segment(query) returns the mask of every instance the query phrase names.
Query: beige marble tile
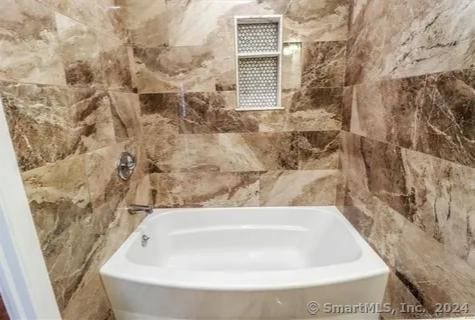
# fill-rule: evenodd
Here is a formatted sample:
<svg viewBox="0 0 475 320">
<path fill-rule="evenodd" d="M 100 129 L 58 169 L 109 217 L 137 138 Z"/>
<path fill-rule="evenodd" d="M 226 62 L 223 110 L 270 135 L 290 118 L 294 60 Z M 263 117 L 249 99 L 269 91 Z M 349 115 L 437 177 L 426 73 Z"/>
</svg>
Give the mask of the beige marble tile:
<svg viewBox="0 0 475 320">
<path fill-rule="evenodd" d="M 121 24 L 119 13 L 123 8 L 116 4 L 114 0 L 98 0 L 93 2 L 86 0 L 63 1 L 59 0 L 42 0 L 41 2 L 63 15 L 78 21 L 90 27 L 95 30 L 99 30 L 112 35 L 112 34 L 124 36 L 123 31 L 124 33 L 122 22 Z"/>
<path fill-rule="evenodd" d="M 132 139 L 138 141 L 143 138 L 143 131 L 140 116 L 140 102 L 137 94 L 114 91 L 109 91 L 108 93 L 111 103 L 111 110 L 115 140 L 119 142 Z"/>
<path fill-rule="evenodd" d="M 81 279 L 81 275 L 94 249 L 95 236 L 98 229 L 92 220 L 92 207 L 89 195 L 86 177 L 85 159 L 82 155 L 67 160 L 59 161 L 54 164 L 23 172 L 23 179 L 41 245 L 59 307 L 63 309 L 74 292 Z"/>
<path fill-rule="evenodd" d="M 56 23 L 58 31 L 58 35 L 61 46 L 61 53 L 65 70 L 66 80 L 69 85 L 96 85 L 105 86 L 106 83 L 100 61 L 101 50 L 99 38 L 93 30 L 82 24 L 70 18 L 55 12 Z"/>
<path fill-rule="evenodd" d="M 339 170 L 298 170 L 296 171 L 269 171 L 261 175 L 260 180 L 260 202 L 261 206 L 282 206 L 331 205 L 335 205 L 336 187 L 339 177 Z"/>
<path fill-rule="evenodd" d="M 298 89 L 301 87 L 302 69 L 302 44 L 298 42 L 283 43 L 282 60 L 282 89 Z"/>
<path fill-rule="evenodd" d="M 0 2 L 0 10 L 3 14 L 0 23 L 0 32 L 2 35 L 0 42 L 0 80 L 13 81 L 18 81 L 30 83 L 52 84 L 65 85 L 65 77 L 63 65 L 61 58 L 53 13 L 53 11 L 34 0 L 23 1 L 9 0 Z"/>
<path fill-rule="evenodd" d="M 25 171 L 63 159 L 75 153 L 79 138 L 74 129 L 74 124 L 70 113 L 71 99 L 71 92 L 67 89 L 62 87 L 44 86 L 32 84 L 20 84 L 4 82 L 0 84 L 0 93 L 9 126 L 10 132 L 17 156 L 20 168 Z"/>
<path fill-rule="evenodd" d="M 379 1 L 357 1 L 357 9 L 353 17 L 349 47 L 349 59 L 347 77 L 347 83 L 351 84 L 388 78 L 398 78 L 419 75 L 428 73 L 454 70 L 473 67 L 473 40 L 474 28 L 471 23 L 475 17 L 475 6 L 471 0 L 462 1 L 444 0 L 434 3 L 430 0 L 416 1 L 400 1 L 392 0 L 388 1 L 382 6 Z"/>
<path fill-rule="evenodd" d="M 348 21 L 350 5 L 349 1 L 345 0 L 290 0 L 284 15 L 284 39 L 287 41 L 333 41 L 346 40 L 348 35 Z"/>
<path fill-rule="evenodd" d="M 158 162 L 156 166 L 168 168 L 171 171 L 215 171 L 228 172 L 259 171 L 277 169 L 296 169 L 298 154 L 293 145 L 292 135 L 284 133 L 245 133 L 241 134 L 227 133 L 221 133 L 219 134 L 192 134 L 180 135 L 176 140 L 176 146 L 170 156 L 170 157 L 164 160 L 165 166 Z"/>
<path fill-rule="evenodd" d="M 168 22 L 170 18 L 168 11 L 167 12 L 166 0 L 117 0 L 116 4 L 121 7 L 119 14 L 120 18 L 128 32 L 131 43 L 138 46 L 147 47 L 157 47 L 169 44 L 168 43 Z"/>
<path fill-rule="evenodd" d="M 58 30 L 59 39 L 61 44 L 61 52 L 65 69 L 67 83 L 70 85 L 85 86 L 107 87 L 114 90 L 123 90 L 132 91 L 132 86 L 129 58 L 127 48 L 124 44 L 123 40 L 112 34 L 108 34 L 101 31 L 95 30 L 66 16 L 56 13 L 56 23 Z"/>
<path fill-rule="evenodd" d="M 250 172 L 229 173 L 196 171 L 198 172 L 166 173 L 155 173 L 150 176 L 151 186 L 151 200 L 156 206 L 165 207 L 223 207 L 246 206 L 258 206 L 259 202 L 259 174 Z"/>
<path fill-rule="evenodd" d="M 216 85 L 216 81 L 212 71 L 213 63 L 213 58 L 212 53 L 207 47 L 166 47 L 142 48 L 134 47 L 134 69 L 136 82 L 135 85 L 139 93 L 181 92 L 206 92 L 215 91 Z"/>
</svg>

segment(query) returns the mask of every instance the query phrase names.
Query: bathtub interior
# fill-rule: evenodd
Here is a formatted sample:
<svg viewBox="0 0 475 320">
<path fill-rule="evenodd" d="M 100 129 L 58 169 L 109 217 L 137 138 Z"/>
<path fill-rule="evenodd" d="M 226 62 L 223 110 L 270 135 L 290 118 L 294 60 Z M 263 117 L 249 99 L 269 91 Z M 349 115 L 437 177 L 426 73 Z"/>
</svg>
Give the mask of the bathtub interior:
<svg viewBox="0 0 475 320">
<path fill-rule="evenodd" d="M 361 256 L 361 249 L 342 219 L 330 212 L 287 208 L 277 208 L 267 211 L 246 208 L 245 210 L 232 210 L 226 209 L 226 213 L 215 210 L 176 211 L 155 216 L 146 221 L 128 248 L 125 256 L 130 262 L 141 265 L 178 270 L 207 271 L 230 271 L 235 272 L 291 270 L 333 265 L 354 261 Z M 145 247 L 141 245 L 141 237 L 144 233 L 151 238 Z"/>
</svg>

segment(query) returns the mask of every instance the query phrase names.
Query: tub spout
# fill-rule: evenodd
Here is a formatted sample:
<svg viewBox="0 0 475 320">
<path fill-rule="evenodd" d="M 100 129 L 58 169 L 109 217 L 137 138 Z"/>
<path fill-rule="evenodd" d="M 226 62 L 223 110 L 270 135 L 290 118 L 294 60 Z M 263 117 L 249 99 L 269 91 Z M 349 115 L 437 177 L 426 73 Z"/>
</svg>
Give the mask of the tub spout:
<svg viewBox="0 0 475 320">
<path fill-rule="evenodd" d="M 131 204 L 130 204 L 127 209 L 130 214 L 136 214 L 140 212 L 144 212 L 148 214 L 154 213 L 153 212 L 153 207 L 154 206 L 150 205 Z"/>
</svg>

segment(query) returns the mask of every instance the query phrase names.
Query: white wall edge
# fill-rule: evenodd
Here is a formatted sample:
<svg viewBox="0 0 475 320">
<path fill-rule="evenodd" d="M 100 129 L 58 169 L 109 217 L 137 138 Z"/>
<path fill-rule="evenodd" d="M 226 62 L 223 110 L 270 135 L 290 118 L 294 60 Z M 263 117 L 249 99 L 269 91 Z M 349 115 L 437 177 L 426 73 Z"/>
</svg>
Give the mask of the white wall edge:
<svg viewBox="0 0 475 320">
<path fill-rule="evenodd" d="M 0 99 L 0 153 L 2 157 L 0 170 L 0 284 L 3 300 L 12 319 L 61 319 L 58 307 L 51 284 L 31 213 L 6 120 L 3 106 Z"/>
</svg>

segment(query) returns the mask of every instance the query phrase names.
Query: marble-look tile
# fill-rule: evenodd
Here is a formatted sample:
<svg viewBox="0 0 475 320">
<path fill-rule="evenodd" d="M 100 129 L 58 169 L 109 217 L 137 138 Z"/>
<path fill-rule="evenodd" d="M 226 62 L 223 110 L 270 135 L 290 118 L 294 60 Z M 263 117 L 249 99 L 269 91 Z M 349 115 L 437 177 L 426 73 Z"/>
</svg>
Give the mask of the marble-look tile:
<svg viewBox="0 0 475 320">
<path fill-rule="evenodd" d="M 180 117 L 180 133 L 199 133 L 246 132 L 257 132 L 259 128 L 259 123 L 250 113 L 236 111 L 233 107 L 229 107 L 229 101 L 226 94 L 219 92 L 214 93 L 186 93 L 184 96 L 183 105 L 177 106 Z M 237 93 L 232 92 L 233 96 Z"/>
<path fill-rule="evenodd" d="M 110 91 L 108 92 L 111 103 L 111 111 L 114 129 L 115 141 L 118 142 L 133 139 L 137 140 L 143 137 L 143 133 L 141 121 L 140 106 L 138 95 L 133 93 L 127 93 L 115 91 Z"/>
<path fill-rule="evenodd" d="M 115 143 L 114 123 L 111 111 L 111 100 L 109 94 L 105 91 L 92 88 L 79 88 L 72 91 L 72 105 L 70 106 L 74 130 L 79 140 L 76 145 L 76 153 L 83 153 L 101 148 L 111 144 Z"/>
<path fill-rule="evenodd" d="M 93 210 L 92 221 L 99 230 L 98 234 L 94 237 L 94 249 L 81 274 L 81 280 L 79 284 L 62 312 L 63 317 L 67 319 L 75 319 L 79 313 L 82 319 L 109 319 L 113 315 L 106 293 L 103 288 L 99 273 L 100 268 L 135 229 L 142 219 L 143 215 L 132 216 L 127 212 L 126 208 L 129 203 L 147 203 L 150 186 L 148 178 L 143 175 L 144 169 L 143 157 L 139 147 L 132 143 L 121 143 L 91 153 L 86 156 L 86 172 Z M 138 160 L 138 166 L 130 180 L 124 181 L 118 178 L 115 168 L 116 162 L 122 151 L 129 151 L 136 155 Z"/>
<path fill-rule="evenodd" d="M 453 161 L 470 166 L 475 168 L 475 68 L 466 70 L 429 75 L 427 76 L 425 108 L 418 115 L 419 120 L 417 138 L 415 149 L 419 151 L 431 154 L 441 158 Z"/>
<path fill-rule="evenodd" d="M 403 147 L 410 148 L 414 146 L 418 128 L 419 114 L 424 112 L 424 101 L 426 97 L 426 76 L 370 83 L 365 83 L 353 87 L 353 103 L 351 111 L 351 132 L 378 140 L 397 144 Z"/>
<path fill-rule="evenodd" d="M 397 145 L 426 153 L 465 165 L 475 167 L 475 108 L 475 70 L 465 70 L 394 80 L 388 80 L 372 83 L 365 83 L 354 87 L 353 103 L 351 121 L 351 131 L 358 134 L 382 141 L 386 141 Z"/>
<path fill-rule="evenodd" d="M 206 47 L 169 47 L 141 48 L 135 47 L 134 52 L 135 64 L 134 68 L 136 81 L 135 86 L 139 93 L 181 92 L 206 92 L 215 91 L 216 81 L 211 71 L 213 60 L 211 53 Z"/>
<path fill-rule="evenodd" d="M 65 1 L 59 0 L 41 0 L 41 2 L 63 15 L 78 21 L 96 30 L 100 30 L 109 34 L 125 36 L 123 28 L 118 11 L 122 11 L 121 7 L 116 5 L 114 0 L 98 0 L 93 2 L 86 0 Z"/>
<path fill-rule="evenodd" d="M 290 0 L 284 15 L 284 39 L 287 41 L 306 41 L 310 42 L 317 41 L 333 41 L 346 40 L 348 36 L 348 23 L 350 4 L 348 0 Z"/>
<path fill-rule="evenodd" d="M 179 120 L 177 107 L 180 102 L 180 95 L 173 93 L 166 94 L 143 94 L 139 95 L 141 115 L 141 122 L 143 130 L 143 135 L 142 142 L 145 148 L 147 165 L 148 165 L 148 172 L 169 172 L 174 164 L 170 162 L 174 154 L 179 151 L 177 143 L 177 138 L 179 130 Z"/>
<path fill-rule="evenodd" d="M 41 4 L 35 1 L 3 1 L 0 5 L 0 11 L 4 14 L 0 22 L 0 32 L 2 35 L 0 42 L 0 80 L 34 83 L 65 85 L 65 78 L 63 64 L 61 58 L 54 20 L 53 12 Z"/>
<path fill-rule="evenodd" d="M 353 102 L 354 94 L 354 89 L 353 85 L 348 87 L 344 87 L 343 89 L 342 106 L 342 117 L 341 130 L 343 130 L 349 132 L 351 127 L 353 105 L 356 106 L 357 101 Z"/>
<path fill-rule="evenodd" d="M 333 130 L 337 130 L 341 129 L 343 93 L 343 88 L 316 88 L 309 85 L 294 93 L 289 97 L 290 103 L 288 110 L 290 114 L 287 122 L 287 126 L 293 128 L 299 128 L 306 131 Z"/>
<path fill-rule="evenodd" d="M 159 156 L 148 155 L 151 168 L 160 168 L 164 171 L 209 171 L 232 172 L 273 170 L 282 169 L 297 169 L 298 152 L 293 143 L 291 134 L 281 133 L 222 133 L 218 134 L 181 134 L 172 141 L 174 146 L 168 149 L 172 151 L 165 153 L 160 148 L 154 149 L 159 151 Z"/>
<path fill-rule="evenodd" d="M 339 170 L 297 170 L 295 171 L 269 171 L 260 175 L 260 206 L 282 206 L 331 205 L 335 205 L 335 197 L 336 187 L 339 177 Z"/>
<path fill-rule="evenodd" d="M 284 43 L 282 53 L 282 90 L 296 89 L 300 89 L 301 85 L 302 77 L 302 69 L 303 65 L 302 56 L 302 43 L 298 42 L 292 42 L 288 43 Z"/>
<path fill-rule="evenodd" d="M 120 39 L 103 34 L 102 33 L 99 37 L 101 45 L 100 65 L 104 74 L 105 84 L 109 90 L 133 91 L 132 76 L 128 51 L 128 47 L 124 45 Z"/>
<path fill-rule="evenodd" d="M 84 25 L 66 16 L 56 13 L 55 15 L 59 38 L 61 45 L 61 50 L 65 71 L 67 84 L 72 85 L 105 85 L 105 81 L 103 71 L 100 64 L 100 52 L 101 52 L 99 40 L 96 34 L 90 29 Z"/>
<path fill-rule="evenodd" d="M 80 133 L 75 130 L 75 124 L 70 113 L 72 92 L 64 87 L 46 86 L 31 84 L 20 84 L 4 82 L 0 84 L 0 94 L 6 114 L 11 135 L 21 170 L 25 171 L 63 159 L 75 153 L 80 142 Z"/>
<path fill-rule="evenodd" d="M 58 34 L 61 45 L 61 50 L 66 76 L 67 84 L 71 85 L 86 86 L 90 85 L 102 87 L 107 87 L 113 89 L 132 90 L 131 76 L 129 66 L 129 59 L 127 48 L 121 39 L 115 36 L 97 31 L 70 18 L 56 12 L 56 23 L 58 30 Z"/>
<path fill-rule="evenodd" d="M 391 312 L 385 312 L 381 314 L 382 319 L 400 319 L 411 318 L 416 315 L 413 314 L 409 315 L 400 307 L 403 305 L 409 306 L 414 306 L 420 310 L 423 310 L 424 307 L 418 299 L 419 297 L 415 297 L 410 288 L 406 287 L 404 283 L 399 279 L 397 275 L 397 271 L 391 269 L 388 280 L 384 298 L 383 303 L 387 303 L 391 304 L 392 308 Z M 430 318 L 430 314 L 427 312 L 419 312 L 415 318 Z"/>
<path fill-rule="evenodd" d="M 383 54 L 385 36 L 387 27 L 387 18 L 389 10 L 378 1 L 370 0 L 357 0 L 353 2 L 353 15 L 349 37 L 347 43 L 347 58 L 345 84 L 349 85 L 377 79 L 383 68 L 384 62 L 384 52 Z"/>
<path fill-rule="evenodd" d="M 345 209 L 345 215 L 358 221 L 355 227 L 366 226 L 366 238 L 369 242 L 378 252 L 389 266 L 394 270 L 397 280 L 391 277 L 387 289 L 385 299 L 397 306 L 402 301 L 423 306 L 427 313 L 434 317 L 436 303 L 458 303 L 458 301 L 468 302 L 473 313 L 473 305 L 468 301 L 473 301 L 474 297 L 473 290 L 469 289 L 474 286 L 473 268 L 464 261 L 442 247 L 442 245 L 412 223 L 408 221 L 384 202 L 362 188 L 361 176 L 360 181 L 352 180 L 349 184 L 349 194 Z M 403 315 L 407 318 L 420 317 L 424 315 L 416 312 L 408 312 Z M 394 289 L 394 281 L 397 281 L 398 288 Z M 354 212 L 359 212 L 359 217 L 355 218 Z M 369 225 L 366 221 L 371 221 Z"/>
<path fill-rule="evenodd" d="M 0 93 L 7 117 L 11 134 L 21 169 L 25 171 L 64 159 L 74 155 L 83 153 L 101 148 L 119 141 L 140 136 L 141 132 L 138 101 L 135 94 L 120 93 L 86 88 L 74 88 L 28 84 L 19 84 L 4 82 L 0 84 Z"/>
<path fill-rule="evenodd" d="M 132 143 L 122 143 L 98 150 L 86 155 L 80 155 L 45 166 L 24 172 L 23 177 L 38 233 L 58 303 L 64 318 L 76 319 L 78 310 L 82 310 L 81 319 L 103 319 L 101 315 L 110 313 L 109 303 L 100 281 L 98 271 L 100 267 L 134 229 L 141 217 L 132 217 L 124 210 L 128 202 L 146 202 L 149 188 L 147 180 L 143 179 L 144 165 L 142 153 Z M 137 155 L 139 164 L 132 179 L 126 183 L 116 175 L 116 161 L 124 149 L 130 151 Z M 89 295 L 93 294 L 94 299 Z"/>
<path fill-rule="evenodd" d="M 303 131 L 315 131 L 338 130 L 341 128 L 343 93 L 343 88 L 304 88 L 300 90 L 284 90 L 282 96 L 282 104 L 285 110 L 258 112 L 246 111 L 246 114 L 250 115 L 259 121 L 259 132 L 280 132 Z"/>
<path fill-rule="evenodd" d="M 344 85 L 346 54 L 346 42 L 342 41 L 331 41 L 327 42 L 323 42 L 303 43 L 304 51 L 303 55 L 304 57 L 302 81 L 306 87 L 340 87 Z"/>
<path fill-rule="evenodd" d="M 146 1 L 131 1 L 126 6 L 130 23 L 132 43 L 135 47 L 134 51 L 136 68 L 136 86 L 140 92 L 161 92 L 180 91 L 182 87 L 187 91 L 200 92 L 198 91 L 235 90 L 234 33 L 234 15 L 261 14 L 269 14 L 284 13 L 288 0 L 268 1 L 209 1 L 203 0 L 191 1 L 172 0 L 174 1 L 154 1 L 154 5 Z M 150 10 L 151 6 L 155 6 L 156 10 Z M 208 12 L 204 16 L 201 12 Z"/>
<path fill-rule="evenodd" d="M 94 224 L 100 226 L 104 232 L 107 227 L 114 219 L 120 204 L 124 202 L 129 203 L 135 203 L 137 187 L 144 177 L 146 165 L 143 149 L 141 144 L 132 140 L 103 148 L 87 154 L 86 159 L 86 171 L 92 207 L 94 212 Z M 128 181 L 124 181 L 118 176 L 116 166 L 122 152 L 129 152 L 135 156 L 137 164 L 132 176 Z"/>
<path fill-rule="evenodd" d="M 157 206 L 164 207 L 209 207 L 242 206 L 259 206 L 259 174 L 251 172 L 228 173 L 196 171 L 198 172 L 168 173 L 156 173 L 150 175 L 151 191 L 150 195 L 152 203 Z"/>
<path fill-rule="evenodd" d="M 59 161 L 54 164 L 23 172 L 23 179 L 42 249 L 59 307 L 63 309 L 81 281 L 82 273 L 87 264 L 94 249 L 95 238 L 98 231 L 97 226 L 92 223 L 93 214 L 86 177 L 85 156 L 81 155 L 67 160 Z"/>
<path fill-rule="evenodd" d="M 147 47 L 157 47 L 165 45 L 168 45 L 168 22 L 170 18 L 168 11 L 167 12 L 166 0 L 115 0 L 116 4 L 121 7 L 119 14 L 120 19 L 122 20 L 129 35 L 130 42 L 138 46 Z"/>
<path fill-rule="evenodd" d="M 435 6 L 431 0 L 424 0 L 419 2 L 391 0 L 386 3 L 392 14 L 387 26 L 384 48 L 385 61 L 383 75 L 388 75 L 392 78 L 397 78 L 450 70 L 460 69 L 471 66 L 463 64 L 469 51 L 471 43 L 475 34 L 475 27 L 472 22 L 475 18 L 475 2 L 468 0 L 462 0 L 458 1 L 448 0 L 439 1 Z"/>
<path fill-rule="evenodd" d="M 314 132 L 307 132 L 295 133 L 293 136 L 294 142 L 298 150 L 298 166 L 299 170 L 331 169 L 338 169 L 339 131 L 316 131 Z"/>
<path fill-rule="evenodd" d="M 384 210 L 393 210 L 410 223 L 424 232 L 427 238 L 431 238 L 440 243 L 447 251 L 473 264 L 473 257 L 475 250 L 471 223 L 472 217 L 475 213 L 472 195 L 475 191 L 475 169 L 459 165 L 434 157 L 354 135 L 343 132 L 343 173 L 347 179 L 348 183 L 347 187 L 352 191 L 353 197 L 366 201 L 369 193 L 374 202 L 379 202 L 388 208 Z M 364 196 L 358 196 L 359 191 Z"/>
<path fill-rule="evenodd" d="M 396 78 L 412 76 L 435 72 L 447 71 L 473 67 L 473 53 L 472 40 L 475 29 L 471 23 L 475 17 L 475 4 L 470 0 L 457 1 L 449 0 L 438 1 L 436 5 L 431 0 L 415 1 L 408 1 L 390 0 L 381 5 L 378 0 L 359 1 L 358 9 L 353 19 L 349 44 L 349 59 L 347 77 L 348 84 L 353 84 L 368 81 L 380 80 L 386 78 Z"/>
</svg>

